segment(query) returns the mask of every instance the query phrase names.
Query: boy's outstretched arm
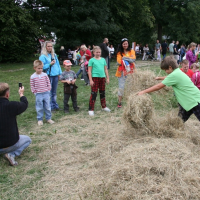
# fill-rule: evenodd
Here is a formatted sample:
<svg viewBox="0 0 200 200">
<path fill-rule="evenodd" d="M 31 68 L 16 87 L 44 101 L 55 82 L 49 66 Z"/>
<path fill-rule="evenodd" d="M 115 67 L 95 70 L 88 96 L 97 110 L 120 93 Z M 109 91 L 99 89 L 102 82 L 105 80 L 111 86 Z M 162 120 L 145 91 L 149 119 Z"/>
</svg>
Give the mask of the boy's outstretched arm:
<svg viewBox="0 0 200 200">
<path fill-rule="evenodd" d="M 165 77 L 156 77 L 155 80 L 163 80 L 168 76 L 163 76 Z"/>
<path fill-rule="evenodd" d="M 141 95 L 146 93 L 150 93 L 161 89 L 167 85 L 162 84 L 164 83 L 160 83 L 158 84 L 153 86 L 145 90 L 138 92 L 138 95 Z"/>
</svg>

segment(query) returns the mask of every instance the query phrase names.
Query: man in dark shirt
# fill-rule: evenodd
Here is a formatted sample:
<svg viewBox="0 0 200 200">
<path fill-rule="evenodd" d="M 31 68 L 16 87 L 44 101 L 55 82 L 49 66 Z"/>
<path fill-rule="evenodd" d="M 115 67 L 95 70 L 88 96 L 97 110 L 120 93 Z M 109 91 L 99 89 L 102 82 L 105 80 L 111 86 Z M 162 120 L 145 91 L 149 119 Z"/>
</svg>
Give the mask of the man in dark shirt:
<svg viewBox="0 0 200 200">
<path fill-rule="evenodd" d="M 161 44 L 162 56 L 163 54 L 163 61 L 165 57 L 166 57 L 167 49 L 168 46 L 166 40 Z"/>
<path fill-rule="evenodd" d="M 109 41 L 108 42 L 108 38 L 104 38 L 104 39 L 103 43 L 100 44 L 101 52 L 101 57 L 105 58 L 107 65 L 108 68 L 108 63 L 109 51 L 107 46 Z"/>
<path fill-rule="evenodd" d="M 4 154 L 4 157 L 9 163 L 12 167 L 19 164 L 15 161 L 15 156 L 19 156 L 25 148 L 26 148 L 30 145 L 31 141 L 31 140 L 28 136 L 24 135 L 19 135 L 16 118 L 16 116 L 22 113 L 26 110 L 28 106 L 28 102 L 25 96 L 23 95 L 24 91 L 24 87 L 20 88 L 19 89 L 20 102 L 13 101 L 9 101 L 10 92 L 9 89 L 9 85 L 6 83 L 0 83 L 0 154 Z"/>
<path fill-rule="evenodd" d="M 175 60 L 177 60 L 178 65 L 179 63 L 179 58 L 178 51 L 178 47 L 179 41 L 176 41 L 176 42 L 173 48 L 174 49 L 174 53 L 173 53 Z"/>
</svg>

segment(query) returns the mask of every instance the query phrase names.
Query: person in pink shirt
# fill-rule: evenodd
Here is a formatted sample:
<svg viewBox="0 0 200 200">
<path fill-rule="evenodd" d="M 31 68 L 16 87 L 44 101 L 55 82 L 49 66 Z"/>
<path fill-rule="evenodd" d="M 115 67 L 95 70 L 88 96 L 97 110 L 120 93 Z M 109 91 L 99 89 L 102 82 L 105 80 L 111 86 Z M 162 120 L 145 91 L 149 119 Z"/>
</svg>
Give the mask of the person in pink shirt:
<svg viewBox="0 0 200 200">
<path fill-rule="evenodd" d="M 191 65 L 196 62 L 198 54 L 199 54 L 199 51 L 195 53 L 196 44 L 192 42 L 189 46 L 189 49 L 186 54 L 186 58 L 189 62 L 189 69 Z"/>
<path fill-rule="evenodd" d="M 87 49 L 86 45 L 81 45 L 80 49 L 80 53 L 81 57 L 84 61 L 85 64 L 87 60 L 88 62 L 92 56 L 91 51 L 88 49 Z M 85 85 L 88 86 L 90 85 L 88 74 L 84 66 L 83 70 L 82 75 L 83 73 L 83 78 L 85 82 Z"/>
<path fill-rule="evenodd" d="M 195 73 L 192 75 L 192 79 L 191 79 L 195 86 L 197 86 L 197 87 L 200 91 L 200 75 L 199 68 L 198 64 L 195 63 L 191 65 L 191 70 Z"/>
</svg>

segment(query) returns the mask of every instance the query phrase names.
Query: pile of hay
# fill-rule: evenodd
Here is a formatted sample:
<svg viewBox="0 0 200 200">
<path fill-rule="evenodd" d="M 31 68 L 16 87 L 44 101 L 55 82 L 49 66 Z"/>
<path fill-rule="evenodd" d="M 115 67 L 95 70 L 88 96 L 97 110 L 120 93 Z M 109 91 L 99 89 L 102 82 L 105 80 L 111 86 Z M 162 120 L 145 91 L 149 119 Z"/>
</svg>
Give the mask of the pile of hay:
<svg viewBox="0 0 200 200">
<path fill-rule="evenodd" d="M 158 137 L 163 137 L 161 136 L 170 137 L 176 137 L 183 133 L 182 132 L 184 128 L 184 126 L 183 122 L 181 118 L 177 116 L 177 113 L 173 112 L 167 114 L 166 116 L 162 117 L 156 115 L 150 95 L 146 94 L 142 95 L 132 94 L 131 93 L 128 99 L 127 104 L 127 105 L 124 110 L 123 117 L 124 121 L 126 125 L 129 130 L 128 132 L 132 131 L 133 134 L 139 134 L 144 135 L 144 133 L 154 135 Z M 140 128 L 139 132 L 136 130 Z"/>
<path fill-rule="evenodd" d="M 126 124 L 130 124 L 133 128 L 138 129 L 143 127 L 144 128 L 148 126 L 149 126 L 150 121 L 152 118 L 152 113 L 153 115 L 152 108 L 153 106 L 150 95 L 140 95 L 140 96 L 133 94 L 131 94 L 128 99 L 127 105 L 125 109 L 124 110 L 124 115 L 123 113 L 124 120 Z"/>
<path fill-rule="evenodd" d="M 137 70 L 135 73 L 128 75 L 126 82 L 125 93 L 126 98 L 131 93 L 132 93 L 144 90 L 157 84 L 161 82 L 162 81 L 155 80 L 156 76 L 157 77 L 155 73 L 153 71 L 147 70 Z M 169 89 L 170 88 L 166 87 L 161 90 L 158 92 L 168 91 Z"/>
</svg>

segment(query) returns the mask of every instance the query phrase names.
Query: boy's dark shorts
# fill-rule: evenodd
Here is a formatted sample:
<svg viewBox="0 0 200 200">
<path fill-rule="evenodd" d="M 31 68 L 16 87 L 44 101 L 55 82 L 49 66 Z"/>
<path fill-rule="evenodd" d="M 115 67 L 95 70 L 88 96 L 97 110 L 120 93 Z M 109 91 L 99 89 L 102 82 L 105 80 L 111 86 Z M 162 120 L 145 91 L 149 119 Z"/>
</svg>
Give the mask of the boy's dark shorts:
<svg viewBox="0 0 200 200">
<path fill-rule="evenodd" d="M 180 116 L 185 123 L 193 113 L 197 118 L 200 122 L 200 103 L 197 103 L 199 104 L 191 109 L 192 110 L 186 111 L 180 104 L 179 107 L 179 111 L 178 116 Z"/>
</svg>

